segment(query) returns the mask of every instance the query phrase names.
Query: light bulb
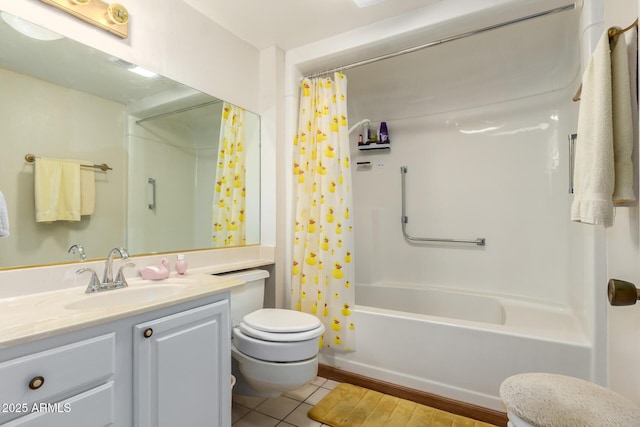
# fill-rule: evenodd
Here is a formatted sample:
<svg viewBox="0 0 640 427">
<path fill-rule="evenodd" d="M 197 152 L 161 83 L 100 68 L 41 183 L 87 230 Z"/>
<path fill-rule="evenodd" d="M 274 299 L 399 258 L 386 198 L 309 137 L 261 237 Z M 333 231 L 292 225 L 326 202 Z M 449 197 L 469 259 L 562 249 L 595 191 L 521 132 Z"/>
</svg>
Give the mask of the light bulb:
<svg viewBox="0 0 640 427">
<path fill-rule="evenodd" d="M 385 0 L 353 0 L 356 5 L 361 8 L 371 6 L 382 2 Z"/>
</svg>

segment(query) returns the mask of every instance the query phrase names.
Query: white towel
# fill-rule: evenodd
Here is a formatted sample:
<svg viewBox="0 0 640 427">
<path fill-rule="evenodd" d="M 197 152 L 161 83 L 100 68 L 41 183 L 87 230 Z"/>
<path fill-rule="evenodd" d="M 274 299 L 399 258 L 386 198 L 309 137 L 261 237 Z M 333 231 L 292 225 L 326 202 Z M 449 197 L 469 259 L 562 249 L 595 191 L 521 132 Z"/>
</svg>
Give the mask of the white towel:
<svg viewBox="0 0 640 427">
<path fill-rule="evenodd" d="M 574 176 L 574 198 L 571 209 L 571 220 L 592 224 L 601 224 L 607 227 L 613 225 L 613 201 L 612 197 L 615 185 L 611 90 L 611 72 L 610 49 L 607 31 L 605 31 L 600 39 L 583 75 L 580 108 L 578 122 L 578 141 L 576 145 Z"/>
<path fill-rule="evenodd" d="M 54 159 L 36 158 L 35 163 L 34 189 L 36 216 L 36 222 L 48 222 L 60 220 L 75 221 L 80 221 L 81 198 L 80 183 L 80 162 L 76 162 Z"/>
<path fill-rule="evenodd" d="M 8 211 L 5 198 L 2 192 L 0 192 L 0 237 L 6 237 L 10 235 L 10 229 L 9 224 Z"/>
<path fill-rule="evenodd" d="M 633 186 L 633 164 L 632 157 L 634 141 L 634 133 L 632 109 L 632 101 L 629 64 L 627 38 L 623 35 L 618 35 L 610 42 L 611 48 L 612 100 L 613 134 L 615 178 L 615 186 L 613 196 L 613 200 L 616 205 L 628 203 L 635 201 L 635 196 Z M 635 28 L 629 31 L 635 32 Z M 635 44 L 635 39 L 631 42 Z"/>
</svg>

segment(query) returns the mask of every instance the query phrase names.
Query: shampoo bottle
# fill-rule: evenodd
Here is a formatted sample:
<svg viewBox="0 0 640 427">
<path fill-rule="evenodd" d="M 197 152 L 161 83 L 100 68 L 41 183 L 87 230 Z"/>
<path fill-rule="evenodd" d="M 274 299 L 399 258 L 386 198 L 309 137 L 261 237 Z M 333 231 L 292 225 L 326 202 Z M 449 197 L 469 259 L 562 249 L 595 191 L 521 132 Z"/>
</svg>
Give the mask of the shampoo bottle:
<svg viewBox="0 0 640 427">
<path fill-rule="evenodd" d="M 184 258 L 184 254 L 178 254 L 175 266 L 176 272 L 181 275 L 185 274 L 185 273 L 187 269 L 187 263 Z"/>
<path fill-rule="evenodd" d="M 389 139 L 387 126 L 386 122 L 381 122 L 379 133 L 379 141 L 382 143 L 389 143 Z"/>
<path fill-rule="evenodd" d="M 368 121 L 363 123 L 364 143 L 365 144 L 369 144 L 370 138 L 370 124 Z"/>
</svg>

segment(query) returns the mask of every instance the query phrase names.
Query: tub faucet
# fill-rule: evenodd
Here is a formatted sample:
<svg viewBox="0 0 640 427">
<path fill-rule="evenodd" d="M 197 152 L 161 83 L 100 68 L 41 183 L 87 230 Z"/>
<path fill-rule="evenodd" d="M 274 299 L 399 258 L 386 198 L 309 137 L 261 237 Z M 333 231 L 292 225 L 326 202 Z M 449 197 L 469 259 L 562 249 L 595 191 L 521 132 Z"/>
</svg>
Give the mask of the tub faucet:
<svg viewBox="0 0 640 427">
<path fill-rule="evenodd" d="M 110 251 L 105 264 L 105 268 L 102 282 L 101 286 L 111 288 L 126 287 L 127 284 L 122 273 L 122 269 L 126 266 L 129 266 L 129 264 L 125 264 L 120 270 L 116 282 L 114 282 L 113 273 L 113 258 L 116 252 L 118 253 L 123 260 L 129 258 L 129 255 L 126 249 L 116 247 Z"/>
</svg>

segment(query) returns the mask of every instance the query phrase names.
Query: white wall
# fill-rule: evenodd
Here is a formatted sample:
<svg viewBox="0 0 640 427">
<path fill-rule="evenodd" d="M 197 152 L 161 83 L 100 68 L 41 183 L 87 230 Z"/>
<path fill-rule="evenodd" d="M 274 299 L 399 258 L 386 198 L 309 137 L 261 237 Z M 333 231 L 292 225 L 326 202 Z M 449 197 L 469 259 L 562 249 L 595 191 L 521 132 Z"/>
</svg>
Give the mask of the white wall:
<svg viewBox="0 0 640 427">
<path fill-rule="evenodd" d="M 276 46 L 261 50 L 260 56 L 261 76 L 260 84 L 262 89 L 260 94 L 261 128 L 261 165 L 262 177 L 260 182 L 261 206 L 261 244 L 276 245 L 276 267 L 271 273 L 265 293 L 265 300 L 268 307 L 285 307 L 288 293 L 286 288 L 287 240 L 285 213 L 288 209 L 286 185 L 290 170 L 288 142 L 285 130 L 285 117 L 286 119 L 284 85 L 285 65 L 284 52 Z"/>
</svg>

